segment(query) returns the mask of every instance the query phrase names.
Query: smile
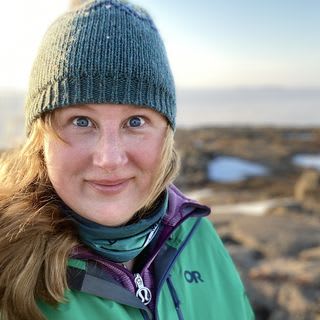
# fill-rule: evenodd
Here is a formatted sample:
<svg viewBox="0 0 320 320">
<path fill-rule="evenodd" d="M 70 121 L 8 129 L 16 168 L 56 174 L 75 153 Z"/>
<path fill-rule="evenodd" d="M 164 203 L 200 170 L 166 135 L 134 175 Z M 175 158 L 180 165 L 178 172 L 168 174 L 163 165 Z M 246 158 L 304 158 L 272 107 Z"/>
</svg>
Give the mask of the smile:
<svg viewBox="0 0 320 320">
<path fill-rule="evenodd" d="M 86 181 L 89 185 L 91 187 L 96 191 L 103 193 L 109 194 L 118 193 L 124 190 L 128 185 L 131 179 L 129 177 L 128 179 L 114 180 L 88 180 Z"/>
</svg>

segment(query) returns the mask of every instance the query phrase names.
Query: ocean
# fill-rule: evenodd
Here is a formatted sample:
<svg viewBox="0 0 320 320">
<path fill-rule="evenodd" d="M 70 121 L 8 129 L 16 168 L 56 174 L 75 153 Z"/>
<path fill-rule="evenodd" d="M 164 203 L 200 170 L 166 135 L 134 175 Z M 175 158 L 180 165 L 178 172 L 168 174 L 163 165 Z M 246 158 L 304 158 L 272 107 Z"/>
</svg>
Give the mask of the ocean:
<svg viewBox="0 0 320 320">
<path fill-rule="evenodd" d="M 298 127 L 320 127 L 320 88 L 275 88 L 268 87 L 264 88 L 214 89 L 177 89 L 177 107 L 178 111 L 177 122 L 178 128 L 187 128 L 209 126 L 275 126 Z M 3 120 L 3 124 L 0 128 L 0 149 L 13 146 L 22 141 L 24 134 L 24 126 L 23 109 L 24 93 L 20 92 L 0 89 L 0 115 Z"/>
<path fill-rule="evenodd" d="M 303 88 L 291 89 L 269 88 L 260 88 L 256 89 L 187 90 L 178 90 L 178 126 L 183 127 L 216 126 L 275 126 L 298 127 L 311 126 L 320 127 L 320 88 Z"/>
</svg>

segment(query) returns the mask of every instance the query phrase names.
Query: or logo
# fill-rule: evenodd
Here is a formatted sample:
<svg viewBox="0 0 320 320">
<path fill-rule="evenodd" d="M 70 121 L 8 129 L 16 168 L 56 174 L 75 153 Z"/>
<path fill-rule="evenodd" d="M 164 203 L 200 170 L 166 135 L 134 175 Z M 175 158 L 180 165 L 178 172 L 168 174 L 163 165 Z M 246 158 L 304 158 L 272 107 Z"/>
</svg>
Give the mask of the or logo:
<svg viewBox="0 0 320 320">
<path fill-rule="evenodd" d="M 204 282 L 204 281 L 201 276 L 201 274 L 197 271 L 184 271 L 184 276 L 186 280 L 189 283 L 191 283 L 196 282 L 194 283 Z"/>
</svg>

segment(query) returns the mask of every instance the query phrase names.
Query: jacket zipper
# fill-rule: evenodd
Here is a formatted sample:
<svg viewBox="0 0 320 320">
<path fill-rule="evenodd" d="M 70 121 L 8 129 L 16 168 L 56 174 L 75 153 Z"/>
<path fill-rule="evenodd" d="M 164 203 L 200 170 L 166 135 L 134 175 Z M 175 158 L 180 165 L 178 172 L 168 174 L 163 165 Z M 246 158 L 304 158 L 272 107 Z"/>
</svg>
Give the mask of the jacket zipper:
<svg viewBox="0 0 320 320">
<path fill-rule="evenodd" d="M 148 305 L 152 298 L 152 294 L 149 288 L 145 287 L 141 275 L 144 271 L 152 262 L 157 255 L 159 251 L 164 244 L 176 228 L 182 224 L 186 220 L 192 215 L 188 214 L 169 232 L 167 236 L 165 241 L 160 245 L 157 251 L 145 265 L 145 266 L 140 273 L 135 273 L 134 275 L 127 269 L 123 266 L 121 266 L 115 263 L 110 262 L 120 270 L 125 272 L 131 281 L 135 285 L 136 291 L 136 297 L 140 299 L 144 305 Z M 159 284 L 155 299 L 156 299 L 155 304 L 155 318 L 158 319 L 157 314 L 157 306 L 158 294 L 160 290 L 163 285 L 163 283 L 177 258 L 180 254 L 191 237 L 199 223 L 202 218 L 198 218 L 182 245 L 181 245 L 170 265 L 167 269 L 164 275 Z M 178 312 L 180 312 L 179 320 L 184 320 L 182 315 L 181 310 Z M 174 289 L 175 297 L 178 299 L 177 295 Z M 175 299 L 172 294 L 172 291 L 170 290 L 173 299 Z M 174 300 L 175 306 L 176 304 Z M 179 310 L 180 306 L 179 304 Z"/>
<path fill-rule="evenodd" d="M 137 297 L 141 300 L 144 305 L 148 305 L 151 302 L 152 296 L 150 289 L 145 286 L 142 278 L 140 274 L 138 273 L 137 272 L 134 276 L 134 279 L 137 290 L 136 293 L 136 297 Z"/>
<path fill-rule="evenodd" d="M 108 263 L 111 264 L 118 269 L 126 274 L 136 289 L 135 295 L 144 305 L 148 305 L 151 302 L 152 296 L 150 289 L 144 286 L 144 283 L 140 273 L 136 273 L 133 275 L 126 267 L 109 261 Z M 140 309 L 140 311 L 144 319 L 145 320 L 150 320 L 145 310 Z"/>
<path fill-rule="evenodd" d="M 175 307 L 178 317 L 179 320 L 184 320 L 184 318 L 180 307 L 181 303 L 179 299 L 176 291 L 174 287 L 171 279 L 171 275 L 169 275 L 166 281 L 167 281 L 169 290 L 173 299 L 173 301 L 175 305 Z"/>
<path fill-rule="evenodd" d="M 109 261 L 108 263 L 110 263 L 120 271 L 125 272 L 128 277 L 134 286 L 135 288 L 135 293 L 136 297 L 140 299 L 144 305 L 148 305 L 151 302 L 152 296 L 150 289 L 145 286 L 143 280 L 140 273 L 138 273 L 132 274 L 124 265 L 120 265 Z"/>
<path fill-rule="evenodd" d="M 159 319 L 158 316 L 157 307 L 159 295 L 159 293 L 164 283 L 168 277 L 168 275 L 174 264 L 176 260 L 179 256 L 195 231 L 199 224 L 201 220 L 201 218 L 198 218 L 196 222 L 194 224 L 191 230 L 182 244 L 179 248 L 176 254 L 171 261 L 171 262 L 163 276 L 160 281 L 159 284 L 156 295 L 155 308 L 155 319 Z M 174 290 L 176 297 L 177 297 L 176 291 Z M 182 223 L 185 219 L 180 222 Z M 173 295 L 172 298 L 174 299 Z M 172 294 L 171 290 L 170 291 Z"/>
<path fill-rule="evenodd" d="M 144 305 L 148 305 L 152 299 L 152 295 L 150 289 L 144 286 L 144 283 L 141 275 L 147 267 L 147 266 L 151 264 L 154 259 L 161 248 L 170 236 L 174 230 L 186 220 L 191 216 L 187 214 L 168 234 L 165 241 L 160 245 L 159 249 L 155 255 L 147 262 L 141 273 L 134 273 L 134 280 L 132 280 L 132 273 L 127 269 L 123 266 L 121 266 L 115 263 L 111 263 L 115 266 L 120 270 L 125 272 L 129 278 L 135 286 L 136 290 L 136 297 L 140 299 Z M 188 243 L 191 236 L 199 223 L 201 218 L 199 218 L 195 223 L 182 245 L 180 246 L 178 251 L 170 265 L 166 271 L 164 276 L 160 282 L 159 289 L 161 288 L 165 279 L 167 275 L 171 269 L 175 261 L 182 251 L 187 243 Z M 170 291 L 173 298 L 176 309 L 178 314 L 179 320 L 183 320 L 183 316 L 180 309 L 180 302 L 178 298 L 177 294 L 171 282 L 172 287 L 174 291 L 171 290 Z M 157 320 L 157 306 L 158 294 L 159 290 L 157 290 L 155 305 L 155 316 Z M 177 310 L 177 303 L 179 301 Z M 172 293 L 174 292 L 174 296 Z"/>
</svg>

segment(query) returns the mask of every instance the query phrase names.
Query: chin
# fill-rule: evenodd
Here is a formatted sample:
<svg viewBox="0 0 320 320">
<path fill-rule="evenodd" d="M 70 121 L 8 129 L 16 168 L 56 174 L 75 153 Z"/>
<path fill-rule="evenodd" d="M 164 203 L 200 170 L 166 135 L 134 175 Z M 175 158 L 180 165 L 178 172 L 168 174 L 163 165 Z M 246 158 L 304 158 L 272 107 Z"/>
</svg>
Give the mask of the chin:
<svg viewBox="0 0 320 320">
<path fill-rule="evenodd" d="M 135 213 L 122 213 L 124 214 L 119 213 L 119 209 L 114 208 L 116 209 L 110 210 L 112 209 L 105 209 L 101 212 L 99 212 L 94 216 L 86 216 L 86 218 L 99 224 L 107 226 L 114 227 L 124 225 L 129 221 L 131 220 L 134 214 Z"/>
</svg>

